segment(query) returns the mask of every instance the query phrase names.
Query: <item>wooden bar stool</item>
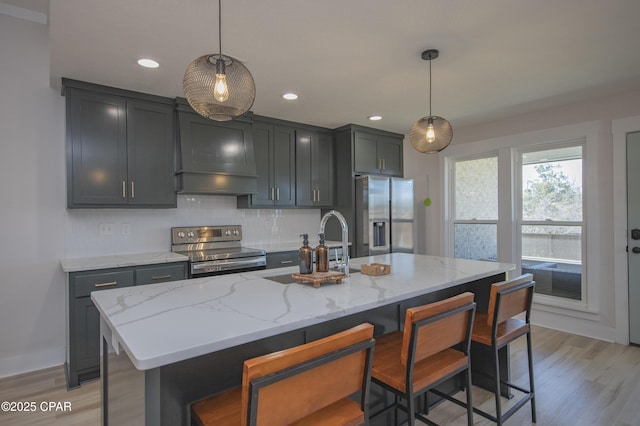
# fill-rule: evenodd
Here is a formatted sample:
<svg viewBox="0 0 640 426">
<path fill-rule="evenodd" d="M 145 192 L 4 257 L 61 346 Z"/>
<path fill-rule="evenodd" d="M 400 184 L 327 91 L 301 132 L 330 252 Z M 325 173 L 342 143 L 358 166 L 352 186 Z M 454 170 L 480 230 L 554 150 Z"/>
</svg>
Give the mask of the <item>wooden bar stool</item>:
<svg viewBox="0 0 640 426">
<path fill-rule="evenodd" d="M 430 390 L 440 396 L 467 407 L 468 424 L 473 425 L 470 360 L 469 353 L 471 332 L 475 310 L 474 294 L 469 292 L 445 300 L 414 308 L 407 309 L 404 330 L 387 334 L 376 338 L 376 351 L 372 372 L 372 381 L 396 394 L 396 403 L 375 414 L 380 414 L 393 407 L 402 409 L 408 413 L 409 425 L 414 425 L 416 418 L 430 425 L 435 424 L 420 413 L 416 413 L 415 398 Z M 466 404 L 449 396 L 436 391 L 434 387 L 460 373 L 466 371 Z M 398 404 L 398 397 L 406 398 L 406 407 Z"/>
<path fill-rule="evenodd" d="M 243 367 L 242 385 L 191 405 L 192 420 L 198 425 L 233 426 L 244 425 L 274 426 L 291 425 L 358 425 L 368 423 L 368 401 L 371 369 L 374 345 L 372 325 L 366 323 L 319 340 L 285 350 L 246 360 Z M 360 404 L 354 401 L 348 396 L 361 391 Z"/>
<path fill-rule="evenodd" d="M 472 342 L 488 347 L 493 353 L 496 414 L 495 416 L 474 407 L 475 412 L 486 418 L 495 422 L 500 425 L 526 403 L 530 401 L 532 421 L 536 422 L 534 383 L 530 320 L 530 313 L 535 283 L 531 274 L 525 274 L 511 280 L 493 284 L 491 290 L 488 311 L 487 313 L 478 312 L 475 318 L 472 336 Z M 529 373 L 529 390 L 500 379 L 499 350 L 523 335 L 526 335 Z M 504 413 L 502 413 L 501 400 L 501 384 L 525 393 L 522 398 Z M 519 319 L 514 317 L 525 312 L 525 320 Z"/>
</svg>

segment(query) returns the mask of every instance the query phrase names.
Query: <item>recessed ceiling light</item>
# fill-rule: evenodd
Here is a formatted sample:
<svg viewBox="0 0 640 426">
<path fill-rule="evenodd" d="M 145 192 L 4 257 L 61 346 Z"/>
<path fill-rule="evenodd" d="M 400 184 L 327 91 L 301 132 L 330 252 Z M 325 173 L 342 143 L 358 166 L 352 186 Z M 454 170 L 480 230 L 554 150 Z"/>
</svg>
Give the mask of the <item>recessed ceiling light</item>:
<svg viewBox="0 0 640 426">
<path fill-rule="evenodd" d="M 298 95 L 294 93 L 286 93 L 282 95 L 283 98 L 287 100 L 294 100 L 298 99 Z"/>
<path fill-rule="evenodd" d="M 159 63 L 156 61 L 151 59 L 143 58 L 144 59 L 139 59 L 138 62 L 139 65 L 148 68 L 155 68 L 159 67 Z"/>
<path fill-rule="evenodd" d="M 382 116 L 380 115 L 372 115 L 368 117 L 369 120 L 374 121 L 378 121 L 382 119 Z"/>
</svg>

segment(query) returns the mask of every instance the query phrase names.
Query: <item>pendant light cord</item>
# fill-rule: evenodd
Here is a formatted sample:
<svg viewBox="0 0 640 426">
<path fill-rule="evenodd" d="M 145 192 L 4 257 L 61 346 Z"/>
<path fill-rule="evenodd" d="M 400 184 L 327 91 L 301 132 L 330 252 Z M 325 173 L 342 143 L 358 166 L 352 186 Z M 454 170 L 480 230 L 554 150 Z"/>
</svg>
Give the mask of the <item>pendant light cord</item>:
<svg viewBox="0 0 640 426">
<path fill-rule="evenodd" d="M 222 59 L 222 51 L 221 32 L 222 34 L 221 27 L 221 21 L 222 23 L 221 16 L 221 0 L 218 1 L 219 5 L 219 11 L 218 15 L 219 21 L 219 51 L 220 59 Z"/>
<path fill-rule="evenodd" d="M 431 109 L 431 98 L 432 82 L 432 78 L 431 65 L 432 59 L 429 59 L 429 114 L 430 118 L 432 116 Z"/>
</svg>

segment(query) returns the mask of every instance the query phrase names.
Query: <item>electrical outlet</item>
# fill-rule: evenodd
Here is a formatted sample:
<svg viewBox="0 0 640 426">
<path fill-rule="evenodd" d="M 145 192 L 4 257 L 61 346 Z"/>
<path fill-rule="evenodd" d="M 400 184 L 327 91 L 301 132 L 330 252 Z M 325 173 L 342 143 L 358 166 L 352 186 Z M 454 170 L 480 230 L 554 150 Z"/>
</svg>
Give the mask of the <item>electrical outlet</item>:
<svg viewBox="0 0 640 426">
<path fill-rule="evenodd" d="M 131 225 L 128 223 L 123 223 L 121 226 L 121 233 L 123 236 L 127 236 L 130 235 L 131 231 Z"/>
<path fill-rule="evenodd" d="M 113 223 L 101 223 L 99 226 L 99 232 L 100 236 L 106 236 L 113 235 L 114 230 L 114 226 Z"/>
</svg>

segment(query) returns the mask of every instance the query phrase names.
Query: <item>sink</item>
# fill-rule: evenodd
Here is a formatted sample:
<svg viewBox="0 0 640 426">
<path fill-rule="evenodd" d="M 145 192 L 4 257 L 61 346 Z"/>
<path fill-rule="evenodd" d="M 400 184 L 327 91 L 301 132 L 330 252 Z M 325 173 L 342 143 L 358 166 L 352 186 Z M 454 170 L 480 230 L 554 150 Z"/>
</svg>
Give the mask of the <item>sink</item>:
<svg viewBox="0 0 640 426">
<path fill-rule="evenodd" d="M 297 280 L 291 276 L 291 272 L 287 274 L 283 274 L 270 276 L 261 277 L 281 284 L 292 284 L 297 282 Z M 358 273 L 360 272 L 360 269 L 350 268 L 349 270 L 349 274 Z"/>
</svg>

